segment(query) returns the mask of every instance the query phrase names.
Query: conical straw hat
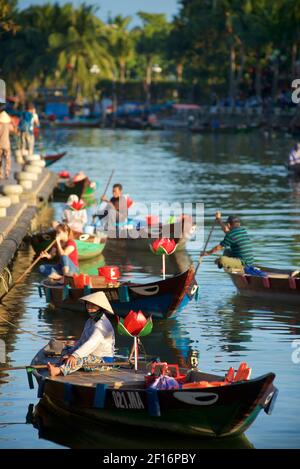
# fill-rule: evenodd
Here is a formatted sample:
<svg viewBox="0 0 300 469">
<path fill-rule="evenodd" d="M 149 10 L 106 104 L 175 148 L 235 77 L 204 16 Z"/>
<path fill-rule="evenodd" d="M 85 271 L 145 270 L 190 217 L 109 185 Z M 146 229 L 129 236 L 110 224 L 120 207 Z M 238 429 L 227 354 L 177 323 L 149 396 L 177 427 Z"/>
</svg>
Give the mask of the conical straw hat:
<svg viewBox="0 0 300 469">
<path fill-rule="evenodd" d="M 99 291 L 99 292 L 94 293 L 80 298 L 80 300 L 89 302 L 101 307 L 111 314 L 115 314 L 104 292 Z"/>
</svg>

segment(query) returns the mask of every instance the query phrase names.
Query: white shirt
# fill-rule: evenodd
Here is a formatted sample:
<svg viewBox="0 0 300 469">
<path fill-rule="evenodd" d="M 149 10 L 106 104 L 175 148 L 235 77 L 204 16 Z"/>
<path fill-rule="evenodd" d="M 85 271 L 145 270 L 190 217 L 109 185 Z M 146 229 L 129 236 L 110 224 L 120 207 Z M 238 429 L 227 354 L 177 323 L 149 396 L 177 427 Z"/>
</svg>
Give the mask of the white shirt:
<svg viewBox="0 0 300 469">
<path fill-rule="evenodd" d="M 105 314 L 96 323 L 93 319 L 89 318 L 86 322 L 81 336 L 73 349 L 72 355 L 81 358 L 87 357 L 88 355 L 92 354 L 100 358 L 104 357 L 113 357 L 114 353 L 115 338 L 114 329 Z"/>
</svg>

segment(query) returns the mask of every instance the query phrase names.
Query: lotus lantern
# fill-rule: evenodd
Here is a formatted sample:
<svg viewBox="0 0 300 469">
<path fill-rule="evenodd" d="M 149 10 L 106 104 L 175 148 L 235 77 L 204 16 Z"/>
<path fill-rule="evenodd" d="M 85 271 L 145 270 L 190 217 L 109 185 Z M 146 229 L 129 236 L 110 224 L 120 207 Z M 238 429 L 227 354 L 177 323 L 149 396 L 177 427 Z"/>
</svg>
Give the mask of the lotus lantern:
<svg viewBox="0 0 300 469">
<path fill-rule="evenodd" d="M 117 328 L 119 334 L 134 338 L 134 345 L 135 367 L 135 371 L 137 371 L 138 353 L 138 337 L 146 336 L 151 333 L 153 326 L 152 317 L 146 318 L 142 311 L 135 312 L 131 310 L 124 319 L 117 316 L 118 323 Z"/>
<path fill-rule="evenodd" d="M 174 239 L 165 238 L 161 238 L 156 240 L 150 246 L 151 251 L 155 254 L 163 256 L 162 257 L 162 264 L 163 278 L 164 280 L 166 275 L 165 268 L 165 257 L 166 255 L 170 255 L 174 253 L 177 247 L 177 245 Z"/>
</svg>

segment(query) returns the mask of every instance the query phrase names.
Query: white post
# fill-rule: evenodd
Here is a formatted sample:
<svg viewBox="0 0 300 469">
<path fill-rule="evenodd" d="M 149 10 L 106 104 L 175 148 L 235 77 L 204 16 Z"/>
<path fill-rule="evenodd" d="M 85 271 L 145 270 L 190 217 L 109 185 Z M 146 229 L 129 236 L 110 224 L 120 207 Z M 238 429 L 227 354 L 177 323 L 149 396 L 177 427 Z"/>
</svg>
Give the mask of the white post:
<svg viewBox="0 0 300 469">
<path fill-rule="evenodd" d="M 137 373 L 138 365 L 138 345 L 137 338 L 135 335 L 134 339 L 134 343 L 135 355 L 135 370 Z"/>
<path fill-rule="evenodd" d="M 163 278 L 165 281 L 166 274 L 165 259 L 165 254 L 163 254 L 162 257 L 162 266 L 163 274 Z"/>
</svg>

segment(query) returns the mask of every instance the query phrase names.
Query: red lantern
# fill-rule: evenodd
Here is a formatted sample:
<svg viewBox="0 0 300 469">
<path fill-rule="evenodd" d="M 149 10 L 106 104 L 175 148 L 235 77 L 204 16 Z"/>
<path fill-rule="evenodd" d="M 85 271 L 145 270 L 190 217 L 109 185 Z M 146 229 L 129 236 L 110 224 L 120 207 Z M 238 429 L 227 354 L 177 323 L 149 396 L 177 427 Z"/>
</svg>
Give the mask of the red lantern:
<svg viewBox="0 0 300 469">
<path fill-rule="evenodd" d="M 75 288 L 84 288 L 84 286 L 89 285 L 91 286 L 91 281 L 90 276 L 82 273 L 78 274 L 74 273 L 73 275 L 73 279 Z"/>
<path fill-rule="evenodd" d="M 176 243 L 174 239 L 164 238 L 163 238 L 155 240 L 152 244 L 152 251 L 156 254 L 161 255 L 165 254 L 169 255 L 173 253 L 176 249 Z"/>
<path fill-rule="evenodd" d="M 147 323 L 147 319 L 141 311 L 135 312 L 131 310 L 127 315 L 124 320 L 124 326 L 129 333 L 133 336 L 138 336 L 146 324 Z"/>
</svg>

